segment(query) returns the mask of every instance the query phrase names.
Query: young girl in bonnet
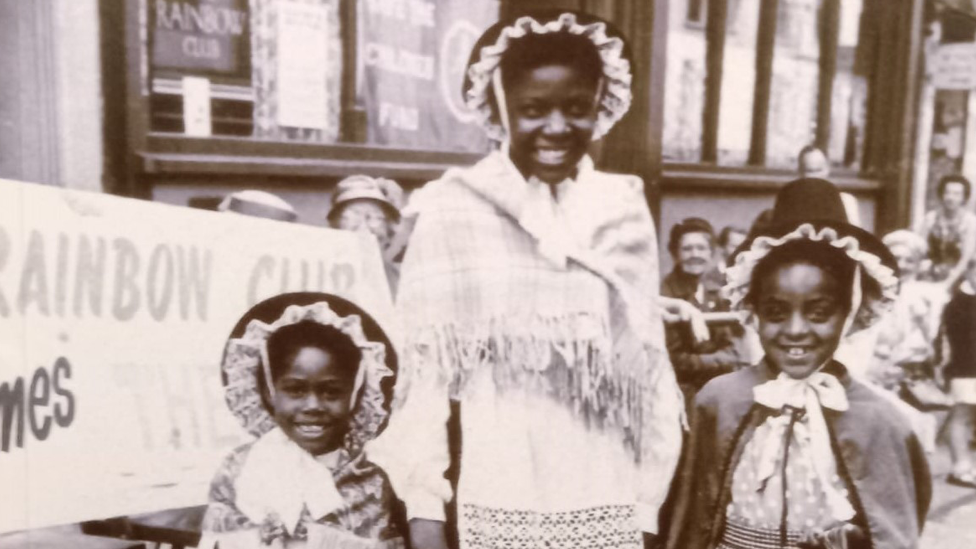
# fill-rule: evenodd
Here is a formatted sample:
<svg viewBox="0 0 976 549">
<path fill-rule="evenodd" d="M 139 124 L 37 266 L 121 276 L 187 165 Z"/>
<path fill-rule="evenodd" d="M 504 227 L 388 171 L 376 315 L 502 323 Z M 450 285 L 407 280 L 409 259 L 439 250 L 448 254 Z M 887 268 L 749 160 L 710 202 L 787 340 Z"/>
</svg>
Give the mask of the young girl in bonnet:
<svg viewBox="0 0 976 549">
<path fill-rule="evenodd" d="M 643 542 L 642 533 L 656 533 L 658 510 L 667 493 L 680 449 L 682 402 L 665 350 L 658 289 L 656 237 L 640 178 L 597 171 L 587 153 L 591 141 L 607 133 L 629 108 L 631 71 L 624 39 L 605 22 L 583 14 L 544 12 L 502 21 L 488 30 L 474 47 L 464 87 L 466 100 L 500 147 L 473 167 L 449 170 L 440 180 L 427 184 L 404 263 L 397 305 L 404 328 L 401 406 L 393 415 L 389 434 L 400 431 L 395 455 L 382 463 L 406 505 L 413 545 L 418 549 L 444 547 L 444 504 L 456 494 L 459 542 L 461 548 L 638 548 Z M 460 475 L 455 494 L 444 476 L 449 460 L 446 425 L 452 399 L 460 404 L 461 446 Z"/>
<path fill-rule="evenodd" d="M 385 428 L 397 360 L 391 344 L 376 322 L 357 306 L 336 296 L 311 292 L 279 295 L 254 306 L 237 324 L 226 347 L 222 368 L 227 405 L 256 440 L 233 451 L 221 466 L 212 482 L 200 548 L 243 549 L 264 547 L 297 548 L 400 549 L 404 543 L 395 519 L 395 499 L 384 473 L 365 456 L 364 446 Z"/>
<path fill-rule="evenodd" d="M 822 179 L 801 179 L 788 184 L 779 193 L 769 226 L 739 247 L 726 289 L 733 303 L 751 310 L 766 355 L 759 365 L 714 379 L 697 394 L 693 407 L 691 431 L 680 475 L 676 509 L 668 546 L 676 549 L 831 548 L 906 549 L 916 547 L 930 497 L 930 478 L 924 453 L 909 425 L 888 401 L 852 378 L 833 356 L 842 337 L 872 324 L 895 298 L 898 283 L 895 262 L 883 244 L 872 235 L 848 223 L 837 188 Z"/>
</svg>

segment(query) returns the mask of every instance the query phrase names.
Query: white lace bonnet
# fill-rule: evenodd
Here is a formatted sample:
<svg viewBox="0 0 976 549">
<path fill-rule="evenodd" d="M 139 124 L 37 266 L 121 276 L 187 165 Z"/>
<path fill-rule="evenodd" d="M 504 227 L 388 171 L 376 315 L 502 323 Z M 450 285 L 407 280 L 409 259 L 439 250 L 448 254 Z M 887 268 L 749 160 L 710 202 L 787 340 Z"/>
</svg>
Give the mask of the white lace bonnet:
<svg viewBox="0 0 976 549">
<path fill-rule="evenodd" d="M 860 284 L 855 284 L 855 305 L 847 334 L 872 326 L 892 305 L 897 297 L 898 290 L 897 263 L 885 245 L 876 236 L 848 222 L 839 191 L 832 183 L 821 179 L 807 178 L 791 181 L 779 191 L 769 224 L 753 232 L 732 256 L 723 293 L 730 301 L 733 308 L 748 309 L 746 298 L 749 292 L 755 267 L 774 249 L 799 241 L 823 242 L 839 250 L 856 263 L 856 283 L 863 276 L 875 281 L 880 291 L 877 295 L 862 293 Z"/>
<path fill-rule="evenodd" d="M 585 37 L 593 44 L 602 59 L 604 87 L 593 137 L 594 141 L 605 135 L 629 110 L 632 100 L 631 84 L 632 80 L 631 67 L 627 46 L 622 36 L 605 22 L 591 15 L 568 12 L 541 12 L 497 23 L 486 31 L 474 46 L 469 62 L 462 91 L 466 105 L 476 114 L 478 120 L 490 138 L 503 142 L 508 134 L 503 126 L 493 121 L 493 82 L 502 60 L 511 43 L 529 34 L 548 34 L 564 32 Z"/>
<path fill-rule="evenodd" d="M 250 434 L 259 437 L 276 426 L 274 419 L 262 402 L 258 376 L 259 369 L 264 369 L 264 378 L 270 383 L 270 373 L 267 358 L 267 341 L 269 336 L 282 327 L 308 320 L 322 325 L 333 326 L 352 340 L 363 355 L 357 371 L 353 413 L 349 433 L 359 445 L 375 437 L 385 427 L 388 416 L 396 365 L 396 357 L 391 345 L 377 323 L 357 306 L 334 295 L 309 292 L 301 292 L 275 296 L 252 307 L 238 323 L 227 343 L 221 367 L 226 403 L 233 414 Z M 371 331 L 373 340 L 366 336 Z"/>
</svg>

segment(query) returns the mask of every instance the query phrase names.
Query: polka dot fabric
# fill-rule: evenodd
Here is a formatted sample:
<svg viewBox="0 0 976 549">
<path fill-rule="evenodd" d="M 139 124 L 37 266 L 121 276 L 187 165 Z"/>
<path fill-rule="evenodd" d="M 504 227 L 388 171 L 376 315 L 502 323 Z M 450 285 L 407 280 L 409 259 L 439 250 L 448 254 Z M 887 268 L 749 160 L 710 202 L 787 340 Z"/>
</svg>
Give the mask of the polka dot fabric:
<svg viewBox="0 0 976 549">
<path fill-rule="evenodd" d="M 824 529 L 837 525 L 837 521 L 833 517 L 820 479 L 812 468 L 813 456 L 803 453 L 810 446 L 799 444 L 796 431 L 790 438 L 789 454 L 785 469 L 787 489 L 784 502 L 782 453 L 772 476 L 763 481 L 759 477 L 758 466 L 766 438 L 775 435 L 769 420 L 758 427 L 752 439 L 747 442 L 740 459 L 734 470 L 731 491 L 731 500 L 726 511 L 727 520 L 749 527 L 779 530 L 782 521 L 784 504 L 787 509 L 787 530 L 805 532 Z M 832 484 L 845 498 L 850 499 L 847 490 L 836 471 L 836 462 L 830 467 Z"/>
</svg>

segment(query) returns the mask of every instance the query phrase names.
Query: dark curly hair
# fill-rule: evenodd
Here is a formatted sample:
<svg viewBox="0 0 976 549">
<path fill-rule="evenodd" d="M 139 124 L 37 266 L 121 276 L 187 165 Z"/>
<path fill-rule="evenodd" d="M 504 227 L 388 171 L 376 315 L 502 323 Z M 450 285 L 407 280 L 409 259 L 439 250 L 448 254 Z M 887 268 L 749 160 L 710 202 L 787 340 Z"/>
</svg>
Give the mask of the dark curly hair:
<svg viewBox="0 0 976 549">
<path fill-rule="evenodd" d="M 959 174 L 950 174 L 942 177 L 938 182 L 937 191 L 939 197 L 942 198 L 946 188 L 949 184 L 956 183 L 962 184 L 964 189 L 964 196 L 966 200 L 969 200 L 972 190 L 970 181 L 965 177 Z"/>
<path fill-rule="evenodd" d="M 714 230 L 712 226 L 707 220 L 696 217 L 689 217 L 675 224 L 670 231 L 668 245 L 667 247 L 672 256 L 676 256 L 679 247 L 683 236 L 692 233 L 703 233 L 707 234 L 710 242 L 714 245 L 715 239 Z"/>
<path fill-rule="evenodd" d="M 362 352 L 352 339 L 335 327 L 324 325 L 308 320 L 304 320 L 297 323 L 283 326 L 269 336 L 267 342 L 267 353 L 272 385 L 287 369 L 300 350 L 310 347 L 319 349 L 332 355 L 345 374 L 354 377 L 362 359 Z M 262 399 L 270 410 L 270 405 L 263 390 L 267 385 L 263 368 L 258 368 L 258 381 L 262 391 Z"/>
</svg>

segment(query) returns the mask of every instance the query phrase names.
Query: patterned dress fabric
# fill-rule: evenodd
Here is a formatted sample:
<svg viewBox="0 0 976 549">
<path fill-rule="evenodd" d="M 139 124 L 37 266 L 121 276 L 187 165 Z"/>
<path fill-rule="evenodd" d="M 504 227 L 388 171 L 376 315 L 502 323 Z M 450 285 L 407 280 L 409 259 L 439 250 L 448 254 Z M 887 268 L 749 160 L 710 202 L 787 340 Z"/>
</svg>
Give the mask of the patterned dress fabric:
<svg viewBox="0 0 976 549">
<path fill-rule="evenodd" d="M 804 532 L 823 530 L 836 525 L 837 521 L 832 517 L 822 481 L 809 466 L 812 456 L 803 456 L 806 447 L 791 437 L 788 460 L 784 469 L 779 467 L 775 474 L 764 483 L 760 482 L 758 464 L 762 462 L 763 439 L 769 435 L 769 423 L 757 428 L 754 438 L 747 443 L 733 474 L 731 490 L 732 498 L 726 510 L 726 533 L 719 547 L 723 549 L 744 549 L 755 546 L 748 542 L 762 544 L 761 539 L 770 538 L 779 548 L 781 523 L 785 516 L 787 528 L 789 548 L 793 548 Z M 836 472 L 829 478 L 833 488 L 848 498 L 848 491 Z M 784 494 L 784 480 L 787 488 Z"/>
<path fill-rule="evenodd" d="M 386 345 L 366 339 L 360 315 L 338 316 L 325 301 L 305 306 L 292 305 L 271 325 L 252 319 L 241 337 L 229 340 L 222 365 L 226 403 L 241 423 L 257 439 L 236 449 L 222 462 L 211 484 L 208 508 L 203 521 L 200 548 L 243 549 L 266 547 L 308 548 L 397 549 L 403 546 L 402 532 L 396 521 L 396 498 L 384 471 L 367 457 L 367 447 L 385 427 L 390 409 L 385 385 L 395 374 L 386 363 Z M 306 320 L 335 327 L 352 340 L 362 353 L 357 379 L 361 380 L 360 391 L 349 416 L 349 428 L 339 448 L 324 456 L 313 457 L 282 433 L 261 400 L 257 374 L 263 365 L 266 338 L 278 328 Z M 312 517 L 309 506 L 320 509 L 329 511 Z"/>
</svg>

